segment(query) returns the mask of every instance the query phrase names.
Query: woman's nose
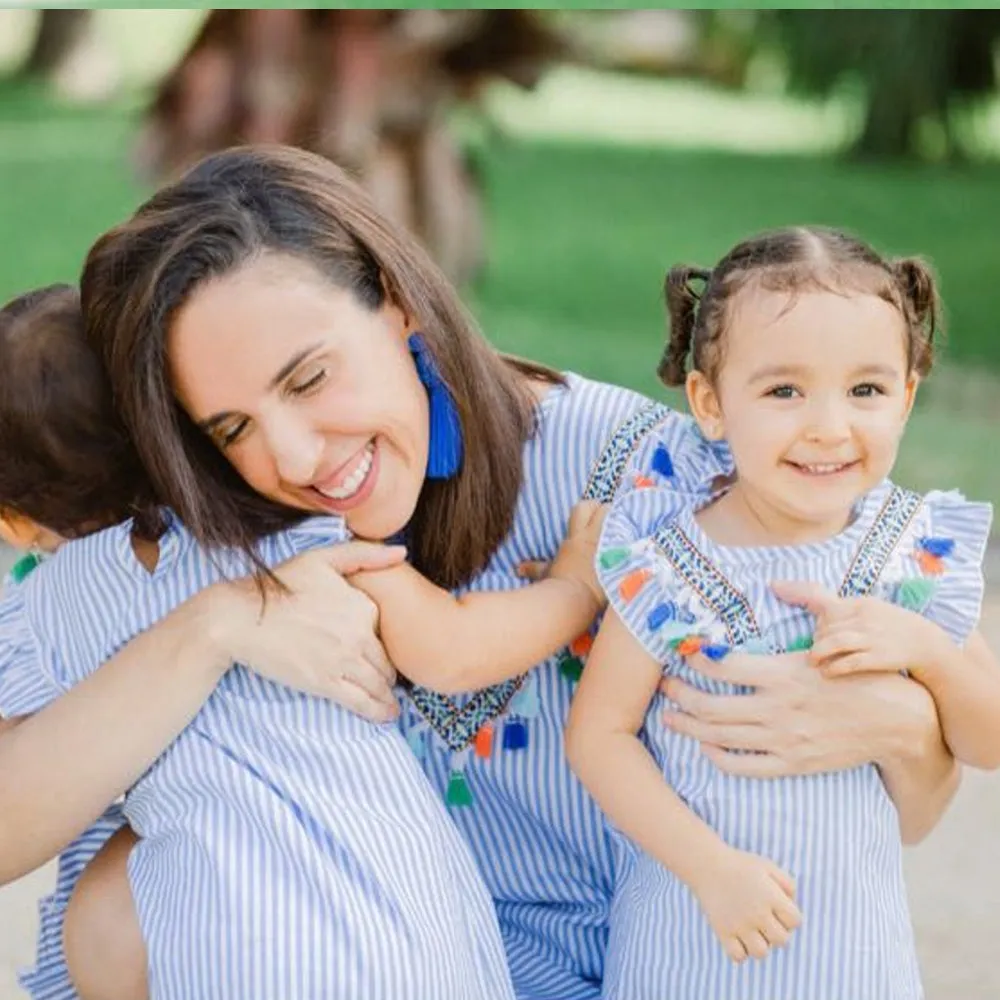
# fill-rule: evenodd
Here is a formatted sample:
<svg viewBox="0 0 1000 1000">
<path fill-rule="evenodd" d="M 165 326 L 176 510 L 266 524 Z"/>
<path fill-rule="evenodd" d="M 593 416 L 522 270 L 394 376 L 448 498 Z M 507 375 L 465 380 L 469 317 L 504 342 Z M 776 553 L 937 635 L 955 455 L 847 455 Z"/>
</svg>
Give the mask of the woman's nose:
<svg viewBox="0 0 1000 1000">
<path fill-rule="evenodd" d="M 309 485 L 316 477 L 323 447 L 322 437 L 306 424 L 297 420 L 283 417 L 269 422 L 266 432 L 268 442 L 278 474 L 283 481 L 296 485 Z"/>
</svg>

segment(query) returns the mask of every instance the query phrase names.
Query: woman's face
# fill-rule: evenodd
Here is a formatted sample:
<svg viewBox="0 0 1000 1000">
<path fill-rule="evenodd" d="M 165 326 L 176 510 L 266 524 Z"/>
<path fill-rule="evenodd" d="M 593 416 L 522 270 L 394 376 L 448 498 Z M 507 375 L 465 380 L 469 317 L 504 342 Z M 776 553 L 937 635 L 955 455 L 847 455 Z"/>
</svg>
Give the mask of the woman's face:
<svg viewBox="0 0 1000 1000">
<path fill-rule="evenodd" d="M 363 306 L 352 293 L 327 282 L 310 264 L 274 253 L 253 260 L 230 274 L 205 282 L 195 290 L 179 312 L 169 332 L 168 349 L 171 378 L 181 405 L 222 451 L 246 482 L 262 495 L 284 505 L 313 512 L 343 515 L 353 533 L 365 539 L 385 539 L 403 528 L 412 516 L 424 480 L 428 446 L 428 400 L 407 347 L 408 318 L 388 300 L 375 312 Z"/>
</svg>

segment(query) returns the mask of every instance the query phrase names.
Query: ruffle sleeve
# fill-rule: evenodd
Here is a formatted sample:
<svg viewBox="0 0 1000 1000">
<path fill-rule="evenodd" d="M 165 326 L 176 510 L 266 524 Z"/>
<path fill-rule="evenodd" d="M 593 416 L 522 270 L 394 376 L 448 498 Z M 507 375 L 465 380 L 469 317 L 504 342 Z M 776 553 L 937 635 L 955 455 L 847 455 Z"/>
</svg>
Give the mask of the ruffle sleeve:
<svg viewBox="0 0 1000 1000">
<path fill-rule="evenodd" d="M 0 717 L 7 719 L 36 713 L 57 698 L 62 692 L 44 663 L 35 635 L 31 627 L 24 599 L 26 586 L 9 580 L 0 597 Z"/>
<path fill-rule="evenodd" d="M 631 633 L 653 658 L 665 666 L 672 652 L 684 655 L 699 649 L 709 655 L 724 655 L 725 630 L 674 570 L 656 543 L 656 534 L 668 526 L 680 513 L 700 504 L 705 499 L 662 488 L 645 488 L 623 495 L 616 500 L 606 517 L 596 559 L 597 577 L 609 600 L 609 609 L 616 613 Z"/>
</svg>

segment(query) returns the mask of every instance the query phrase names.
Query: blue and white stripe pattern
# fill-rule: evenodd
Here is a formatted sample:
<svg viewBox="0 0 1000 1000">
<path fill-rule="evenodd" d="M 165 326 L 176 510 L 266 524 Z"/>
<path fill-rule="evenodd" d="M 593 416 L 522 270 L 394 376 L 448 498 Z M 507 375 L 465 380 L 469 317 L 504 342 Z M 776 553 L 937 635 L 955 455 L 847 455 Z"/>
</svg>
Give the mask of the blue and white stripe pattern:
<svg viewBox="0 0 1000 1000">
<path fill-rule="evenodd" d="M 619 837 L 622 850 L 612 914 L 604 997 L 617 1000 L 919 1000 L 922 992 L 904 886 L 897 812 L 874 765 L 818 775 L 762 780 L 725 775 L 706 759 L 695 741 L 665 729 L 660 718 L 670 703 L 659 693 L 651 703 L 642 735 L 670 787 L 730 845 L 771 859 L 794 878 L 803 921 L 787 947 L 737 966 L 726 955 L 689 889 L 658 863 Z M 794 547 L 728 548 L 714 544 L 700 529 L 693 514 L 702 500 L 652 488 L 620 498 L 607 517 L 601 544 L 601 579 L 615 613 L 666 671 L 706 691 L 737 694 L 749 691 L 710 681 L 688 667 L 671 643 L 693 634 L 712 643 L 771 651 L 786 649 L 811 636 L 814 624 L 809 614 L 780 603 L 768 587 L 771 580 L 810 580 L 847 596 L 875 595 L 895 601 L 909 582 L 920 578 L 921 549 L 948 550 L 941 574 L 922 611 L 962 643 L 978 622 L 983 591 L 982 560 L 991 520 L 989 505 L 968 503 L 955 494 L 931 494 L 923 499 L 886 483 L 874 490 L 860 503 L 856 519 L 843 533 L 825 542 Z M 647 574 L 637 593 L 621 584 L 634 573 Z"/>
<path fill-rule="evenodd" d="M 471 855 L 395 726 L 369 724 L 330 702 L 301 695 L 237 666 L 227 674 L 194 721 L 128 793 L 123 812 L 142 839 L 129 858 L 130 879 L 148 955 L 152 1000 L 278 1000 L 480 1000 L 513 996 L 494 910 Z M 66 545 L 0 603 L 0 713 L 13 716 L 37 709 L 92 672 L 124 643 L 221 575 L 241 573 L 244 561 L 232 553 L 209 558 L 175 521 L 162 541 L 157 569 L 147 574 L 132 554 L 127 524 Z M 344 536 L 339 521 L 318 519 L 261 543 L 261 555 L 269 565 Z"/>
<path fill-rule="evenodd" d="M 517 995 L 520 1000 L 583 1000 L 600 996 L 614 871 L 611 845 L 600 810 L 571 773 L 564 754 L 563 733 L 573 688 L 554 657 L 531 672 L 532 710 L 511 702 L 510 711 L 527 729 L 527 746 L 505 750 L 501 736 L 506 722 L 496 717 L 497 737 L 488 759 L 467 751 L 456 752 L 447 732 L 428 731 L 428 718 L 411 705 L 404 719 L 429 776 L 444 797 L 455 768 L 463 769 L 473 802 L 450 812 L 471 847 L 495 901 Z M 596 466 L 613 450 L 617 459 L 600 463 L 600 476 L 610 476 L 611 492 L 651 461 L 646 438 L 635 435 L 636 426 L 651 430 L 644 414 L 655 405 L 633 392 L 570 375 L 566 386 L 553 388 L 540 406 L 538 433 L 525 445 L 523 487 L 511 533 L 469 588 L 476 591 L 507 590 L 526 585 L 515 573 L 521 560 L 552 558 L 564 536 L 571 507 L 585 494 Z M 658 437 L 669 440 L 677 461 L 662 482 L 696 490 L 729 469 L 724 451 L 707 447 L 689 418 L 658 407 Z M 475 696 L 452 699 L 460 710 Z M 448 710 L 433 721 L 448 723 Z"/>
<path fill-rule="evenodd" d="M 73 891 L 80 877 L 92 859 L 103 847 L 110 837 L 126 824 L 120 805 L 114 804 L 82 835 L 73 842 L 59 857 L 56 883 L 53 892 L 41 900 L 38 907 L 39 927 L 35 966 L 18 974 L 19 985 L 35 1000 L 78 1000 L 78 996 L 70 980 L 63 947 L 63 929 L 66 910 Z"/>
</svg>

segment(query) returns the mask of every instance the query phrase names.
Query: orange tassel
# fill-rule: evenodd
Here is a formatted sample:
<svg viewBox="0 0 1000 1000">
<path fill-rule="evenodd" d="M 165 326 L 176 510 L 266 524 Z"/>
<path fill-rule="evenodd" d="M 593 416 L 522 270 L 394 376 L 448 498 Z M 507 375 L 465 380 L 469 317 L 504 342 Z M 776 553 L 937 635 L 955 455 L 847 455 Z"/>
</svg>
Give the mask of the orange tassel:
<svg viewBox="0 0 1000 1000">
<path fill-rule="evenodd" d="M 917 561 L 921 571 L 927 575 L 935 576 L 942 575 L 945 570 L 944 560 L 937 556 L 932 554 L 923 549 L 919 549 L 917 555 Z"/>
<path fill-rule="evenodd" d="M 589 653 L 593 644 L 593 638 L 589 632 L 582 634 L 572 641 L 569 646 L 570 651 L 573 655 L 584 659 Z"/>
<path fill-rule="evenodd" d="M 478 757 L 485 758 L 489 758 L 492 752 L 494 733 L 493 726 L 486 724 L 476 734 L 474 741 L 475 752 Z"/>
<path fill-rule="evenodd" d="M 645 569 L 634 571 L 626 576 L 619 585 L 619 593 L 622 599 L 626 602 L 630 602 L 639 592 L 652 575 L 650 571 Z"/>
<path fill-rule="evenodd" d="M 702 646 L 702 640 L 696 636 L 688 636 L 681 641 L 677 647 L 677 652 L 684 658 L 700 651 Z"/>
<path fill-rule="evenodd" d="M 640 474 L 636 474 L 634 478 L 634 487 L 638 489 L 650 488 L 655 486 L 655 481 L 650 477 Z"/>
</svg>

